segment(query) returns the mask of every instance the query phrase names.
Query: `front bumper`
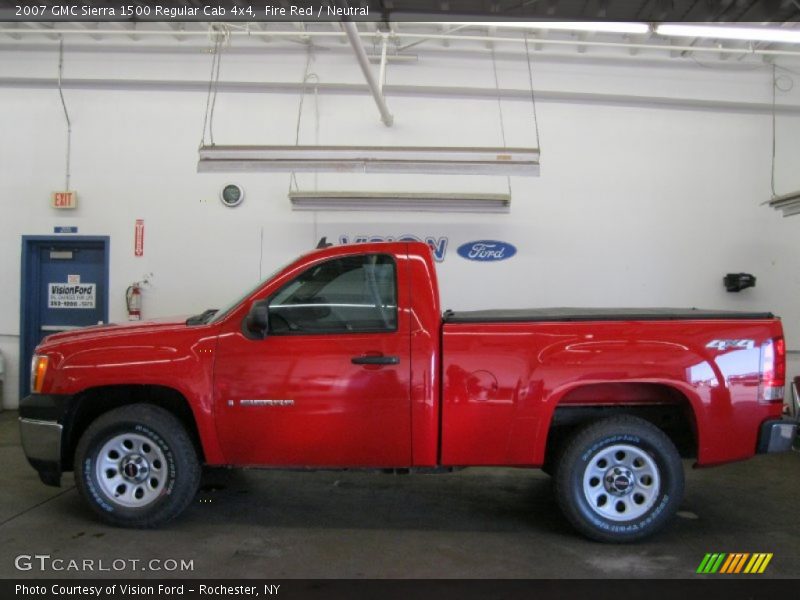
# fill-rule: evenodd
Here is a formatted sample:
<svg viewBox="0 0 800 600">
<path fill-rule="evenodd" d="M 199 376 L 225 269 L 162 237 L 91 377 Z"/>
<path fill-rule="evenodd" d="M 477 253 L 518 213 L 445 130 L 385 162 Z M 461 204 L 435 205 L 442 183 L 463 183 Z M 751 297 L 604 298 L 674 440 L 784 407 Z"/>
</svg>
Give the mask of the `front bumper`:
<svg viewBox="0 0 800 600">
<path fill-rule="evenodd" d="M 48 485 L 59 486 L 61 475 L 61 443 L 63 426 L 59 423 L 19 417 L 19 424 L 23 450 L 29 462 L 38 472 L 43 482 Z"/>
<path fill-rule="evenodd" d="M 767 453 L 784 452 L 791 449 L 797 433 L 798 422 L 787 419 L 775 419 L 766 421 L 761 426 L 757 448 L 757 454 Z"/>
<path fill-rule="evenodd" d="M 48 485 L 59 486 L 62 472 L 62 448 L 63 426 L 68 398 L 63 396 L 32 394 L 21 401 L 19 409 L 19 425 L 23 450 L 29 462 L 37 471 L 42 481 Z"/>
</svg>

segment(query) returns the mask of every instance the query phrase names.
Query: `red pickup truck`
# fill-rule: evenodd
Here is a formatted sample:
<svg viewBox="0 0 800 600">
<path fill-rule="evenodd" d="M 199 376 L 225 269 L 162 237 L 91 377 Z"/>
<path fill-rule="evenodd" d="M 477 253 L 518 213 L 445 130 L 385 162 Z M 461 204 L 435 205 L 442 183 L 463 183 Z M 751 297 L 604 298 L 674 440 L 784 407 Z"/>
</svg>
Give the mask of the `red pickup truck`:
<svg viewBox="0 0 800 600">
<path fill-rule="evenodd" d="M 682 458 L 692 458 L 696 466 L 716 465 L 790 448 L 797 429 L 793 421 L 781 419 L 786 353 L 780 321 L 769 313 L 650 309 L 554 309 L 441 312 L 432 253 L 425 243 L 370 243 L 319 249 L 301 257 L 231 304 L 187 319 L 92 327 L 47 337 L 37 348 L 32 363 L 32 394 L 20 403 L 20 426 L 25 453 L 46 484 L 59 485 L 62 472 L 74 469 L 78 492 L 104 521 L 119 526 L 154 527 L 176 516 L 194 499 L 203 464 L 249 467 L 408 469 L 415 471 L 445 471 L 468 466 L 540 467 L 553 476 L 555 493 L 566 518 L 582 533 L 596 540 L 618 542 L 638 540 L 661 528 L 676 513 L 684 490 Z"/>
</svg>

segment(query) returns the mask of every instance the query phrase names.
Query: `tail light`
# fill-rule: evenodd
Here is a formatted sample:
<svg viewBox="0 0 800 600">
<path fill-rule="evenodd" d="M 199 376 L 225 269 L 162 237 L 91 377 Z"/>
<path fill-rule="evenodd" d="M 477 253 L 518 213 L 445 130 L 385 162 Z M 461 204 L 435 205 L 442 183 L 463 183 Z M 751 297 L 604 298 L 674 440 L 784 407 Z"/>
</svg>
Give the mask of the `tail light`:
<svg viewBox="0 0 800 600">
<path fill-rule="evenodd" d="M 763 402 L 782 402 L 784 398 L 785 382 L 785 364 L 786 356 L 785 343 L 782 337 L 766 340 L 761 346 L 761 376 L 759 392 L 759 399 Z"/>
</svg>

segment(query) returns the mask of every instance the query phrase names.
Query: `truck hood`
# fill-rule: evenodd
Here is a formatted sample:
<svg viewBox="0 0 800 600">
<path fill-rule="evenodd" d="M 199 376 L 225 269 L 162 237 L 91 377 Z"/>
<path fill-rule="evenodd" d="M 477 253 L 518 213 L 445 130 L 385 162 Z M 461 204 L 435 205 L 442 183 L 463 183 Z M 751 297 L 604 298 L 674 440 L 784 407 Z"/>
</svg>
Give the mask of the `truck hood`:
<svg viewBox="0 0 800 600">
<path fill-rule="evenodd" d="M 90 326 L 74 330 L 49 335 L 42 340 L 40 347 L 63 343 L 68 343 L 98 339 L 102 339 L 130 334 L 150 333 L 163 332 L 183 329 L 187 328 L 186 322 L 187 316 L 181 317 L 172 317 L 142 321 Z"/>
</svg>

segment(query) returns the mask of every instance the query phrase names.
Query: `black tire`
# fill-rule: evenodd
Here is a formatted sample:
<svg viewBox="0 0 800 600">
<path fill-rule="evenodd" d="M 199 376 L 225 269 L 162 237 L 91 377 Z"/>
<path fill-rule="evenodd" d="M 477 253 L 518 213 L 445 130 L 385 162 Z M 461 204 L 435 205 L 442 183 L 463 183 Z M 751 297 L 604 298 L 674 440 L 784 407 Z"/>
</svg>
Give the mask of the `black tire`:
<svg viewBox="0 0 800 600">
<path fill-rule="evenodd" d="M 671 440 L 659 429 L 646 420 L 630 416 L 619 416 L 598 421 L 576 432 L 567 443 L 559 460 L 555 480 L 555 494 L 561 509 L 568 521 L 582 534 L 596 541 L 616 543 L 634 542 L 650 536 L 667 524 L 676 512 L 683 497 L 684 483 L 683 466 L 678 452 Z"/>
<path fill-rule="evenodd" d="M 179 420 L 169 412 L 157 406 L 145 404 L 132 404 L 109 411 L 93 421 L 80 438 L 75 455 L 75 477 L 77 489 L 80 495 L 103 521 L 114 526 L 137 528 L 154 528 L 174 519 L 191 503 L 197 491 L 201 476 L 201 469 L 195 448 L 189 435 Z M 132 448 L 124 455 L 124 447 L 116 444 L 130 444 Z M 110 490 L 116 480 L 119 484 L 114 490 Z"/>
</svg>

